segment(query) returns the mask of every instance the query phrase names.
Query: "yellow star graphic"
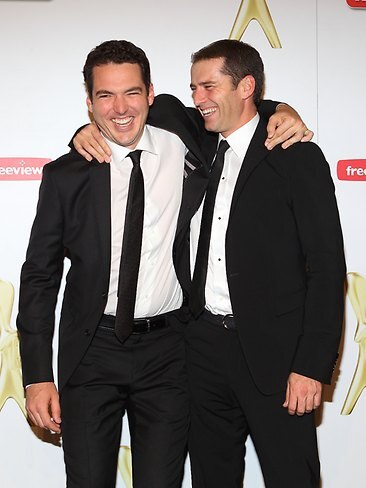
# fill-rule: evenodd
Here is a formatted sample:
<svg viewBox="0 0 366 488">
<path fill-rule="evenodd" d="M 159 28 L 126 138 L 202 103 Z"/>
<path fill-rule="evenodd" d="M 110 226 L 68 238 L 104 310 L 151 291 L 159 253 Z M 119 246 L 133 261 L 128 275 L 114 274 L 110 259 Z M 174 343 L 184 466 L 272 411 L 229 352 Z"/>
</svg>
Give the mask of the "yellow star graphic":
<svg viewBox="0 0 366 488">
<path fill-rule="evenodd" d="M 0 280 L 0 412 L 6 401 L 10 398 L 14 399 L 19 406 L 25 416 L 27 416 L 25 408 L 24 390 L 22 385 L 21 364 L 19 350 L 19 344 L 17 331 L 11 328 L 10 323 L 12 310 L 14 299 L 14 290 L 12 285 L 5 281 Z"/>
<path fill-rule="evenodd" d="M 252 20 L 256 20 L 261 26 L 270 43 L 273 48 L 282 48 L 281 43 L 271 16 L 266 0 L 242 0 L 229 37 L 231 39 L 240 40 L 249 24 Z"/>
<path fill-rule="evenodd" d="M 118 458 L 118 468 L 122 478 L 125 484 L 126 488 L 132 488 L 132 469 L 131 452 L 129 447 L 121 445 Z"/>
<path fill-rule="evenodd" d="M 357 318 L 357 325 L 354 339 L 359 347 L 359 353 L 356 367 L 341 413 L 343 415 L 349 415 L 352 411 L 358 400 L 364 388 L 366 388 L 366 278 L 356 273 L 348 273 L 348 289 L 347 293 Z"/>
</svg>

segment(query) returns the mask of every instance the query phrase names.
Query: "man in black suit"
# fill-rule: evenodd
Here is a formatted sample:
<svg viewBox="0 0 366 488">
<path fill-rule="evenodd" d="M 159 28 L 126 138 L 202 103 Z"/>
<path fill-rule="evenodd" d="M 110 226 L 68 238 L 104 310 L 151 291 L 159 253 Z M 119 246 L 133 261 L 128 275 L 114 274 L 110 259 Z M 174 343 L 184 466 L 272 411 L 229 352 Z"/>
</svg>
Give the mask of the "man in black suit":
<svg viewBox="0 0 366 488">
<path fill-rule="evenodd" d="M 84 487 L 111 488 L 115 482 L 122 416 L 127 410 L 131 436 L 134 488 L 172 488 L 180 486 L 188 422 L 188 406 L 183 338 L 172 313 L 182 306 L 182 294 L 173 265 L 172 247 L 175 233 L 185 229 L 187 220 L 178 217 L 181 202 L 184 161 L 195 177 L 185 179 L 185 194 L 193 196 L 197 182 L 206 180 L 207 169 L 201 144 L 203 129 L 195 111 L 188 111 L 173 97 L 166 96 L 157 101 L 146 125 L 149 110 L 154 98 L 148 61 L 143 51 L 127 41 L 107 41 L 91 52 L 84 67 L 84 76 L 88 94 L 88 108 L 112 149 L 112 165 L 99 164 L 94 159 L 90 165 L 74 151 L 45 166 L 40 196 L 25 263 L 22 269 L 18 323 L 27 408 L 30 418 L 37 425 L 62 434 L 68 487 Z M 138 164 L 134 159 L 135 150 L 140 152 L 145 198 L 140 264 L 134 294 L 134 314 L 128 322 L 129 334 L 120 336 L 120 299 L 131 295 L 129 287 L 125 293 L 119 293 L 130 278 L 130 259 L 124 260 L 124 229 L 127 225 L 132 175 Z M 56 390 L 52 368 L 52 340 L 54 329 L 54 314 L 65 254 L 70 258 L 71 266 L 67 276 L 61 316 L 58 361 L 59 382 Z"/>
<path fill-rule="evenodd" d="M 314 412 L 321 402 L 322 384 L 330 382 L 341 334 L 345 269 L 341 229 L 329 168 L 320 149 L 314 144 L 295 144 L 286 151 L 279 146 L 269 152 L 265 146 L 266 126 L 256 110 L 263 87 L 263 64 L 258 52 L 250 46 L 239 41 L 222 40 L 205 47 L 192 56 L 191 85 L 194 103 L 201 113 L 207 130 L 217 133 L 216 142 L 207 144 L 213 158 L 219 141 L 218 154 L 213 164 L 205 198 L 206 184 L 197 185 L 195 207 L 183 197 L 181 214 L 193 215 L 191 226 L 176 236 L 176 256 L 183 256 L 178 274 L 186 280 L 184 286 L 194 318 L 186 329 L 188 373 L 192 399 L 189 449 L 194 488 L 237 488 L 242 487 L 246 438 L 250 433 L 258 455 L 266 486 L 270 488 L 303 488 L 318 487 L 320 478 Z M 185 275 L 189 248 L 193 283 Z"/>
<path fill-rule="evenodd" d="M 131 437 L 134 488 L 178 488 L 181 483 L 188 428 L 188 406 L 184 340 L 171 313 L 182 306 L 182 293 L 172 263 L 172 247 L 181 200 L 184 160 L 196 159 L 194 123 L 189 122 L 190 130 L 180 135 L 184 142 L 174 134 L 145 124 L 154 96 L 148 61 L 143 51 L 127 41 L 107 41 L 90 52 L 84 67 L 84 77 L 88 93 L 87 105 L 112 148 L 112 164 L 89 163 L 76 152 L 72 152 L 45 166 L 37 210 L 21 278 L 18 324 L 27 410 L 31 419 L 37 425 L 62 434 L 68 488 L 113 488 L 115 484 L 122 418 L 127 410 Z M 127 226 L 127 211 L 130 201 L 132 166 L 142 170 L 145 199 L 141 250 L 137 289 L 119 293 L 130 276 L 130 256 L 120 258 L 125 248 L 123 228 Z M 59 380 L 56 390 L 52 368 L 52 339 L 54 331 L 54 314 L 66 254 L 72 263 L 66 279 L 59 332 L 58 366 Z M 136 297 L 126 336 L 117 331 L 116 319 L 119 305 L 135 291 Z M 140 149 L 140 163 L 134 161 L 133 152 Z M 187 154 L 187 145 L 194 151 Z"/>
</svg>

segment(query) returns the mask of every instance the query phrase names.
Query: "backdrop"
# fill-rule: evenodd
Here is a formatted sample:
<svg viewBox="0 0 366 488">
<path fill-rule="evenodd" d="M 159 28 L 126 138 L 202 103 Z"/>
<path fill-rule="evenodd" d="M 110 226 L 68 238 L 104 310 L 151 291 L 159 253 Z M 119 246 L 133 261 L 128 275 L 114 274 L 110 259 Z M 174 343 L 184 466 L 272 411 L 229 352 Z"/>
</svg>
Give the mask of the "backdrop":
<svg viewBox="0 0 366 488">
<path fill-rule="evenodd" d="M 266 97 L 289 102 L 300 112 L 309 127 L 315 131 L 315 138 L 327 156 L 335 182 L 345 239 L 349 282 L 344 335 L 341 357 L 335 376 L 335 386 L 326 389 L 324 405 L 318 419 L 323 488 L 365 487 L 364 461 L 366 426 L 366 394 L 363 390 L 366 383 L 366 236 L 364 225 L 366 205 L 365 88 L 366 69 L 364 59 L 366 23 L 366 1 L 358 0 L 188 0 L 181 2 L 162 0 L 149 1 L 98 0 L 0 0 L 1 115 L 0 120 L 0 246 L 0 486 L 6 488 L 60 488 L 66 485 L 59 437 L 44 433 L 30 427 L 26 421 L 15 322 L 20 272 L 34 215 L 43 164 L 67 151 L 67 144 L 75 129 L 88 121 L 81 70 L 88 52 L 103 40 L 125 38 L 144 48 L 150 60 L 156 93 L 170 92 L 190 105 L 189 74 L 191 53 L 214 40 L 231 36 L 253 44 L 261 53 L 266 67 Z M 126 422 L 122 438 L 117 488 L 130 487 L 129 436 Z M 254 450 L 249 441 L 245 487 L 260 488 L 264 486 Z M 187 462 L 184 488 L 190 487 L 189 466 Z"/>
</svg>

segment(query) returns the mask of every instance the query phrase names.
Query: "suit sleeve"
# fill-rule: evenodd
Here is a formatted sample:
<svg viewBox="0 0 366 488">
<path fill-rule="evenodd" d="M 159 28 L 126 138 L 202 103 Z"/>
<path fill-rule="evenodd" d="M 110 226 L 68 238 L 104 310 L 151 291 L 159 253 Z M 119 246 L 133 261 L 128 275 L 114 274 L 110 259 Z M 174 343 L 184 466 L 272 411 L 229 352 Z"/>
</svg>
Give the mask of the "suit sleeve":
<svg viewBox="0 0 366 488">
<path fill-rule="evenodd" d="M 260 116 L 267 120 L 275 113 L 277 105 L 282 102 L 280 102 L 269 100 L 261 100 L 258 107 L 258 111 L 260 115 Z"/>
<path fill-rule="evenodd" d="M 22 268 L 19 303 L 19 311 L 17 319 L 17 325 L 20 337 L 20 349 L 21 353 L 24 385 L 46 381 L 53 381 L 52 358 L 52 339 L 53 341 L 56 302 L 63 270 L 64 250 L 62 238 L 63 232 L 63 221 L 61 205 L 57 188 L 53 181 L 49 165 L 45 165 L 36 214 L 32 229 L 25 262 Z"/>
<path fill-rule="evenodd" d="M 75 151 L 75 149 L 73 141 L 77 134 L 83 129 L 89 125 L 90 124 L 86 124 L 80 127 L 76 130 L 68 144 L 68 146 L 70 149 Z"/>
<path fill-rule="evenodd" d="M 183 127 L 197 136 L 201 135 L 204 130 L 205 132 L 203 119 L 198 111 L 194 108 L 185 106 L 180 100 L 173 96 L 168 94 L 160 94 L 155 99 L 153 104 L 150 108 L 147 123 L 151 125 L 171 131 L 177 128 L 179 129 Z"/>
<path fill-rule="evenodd" d="M 333 184 L 328 165 L 319 147 L 311 143 L 305 145 L 298 143 L 286 154 L 287 158 L 292 206 L 306 267 L 306 294 L 302 333 L 293 362 L 292 371 L 318 380 L 324 383 L 330 383 L 337 357 L 343 322 L 345 267 L 342 233 Z"/>
</svg>

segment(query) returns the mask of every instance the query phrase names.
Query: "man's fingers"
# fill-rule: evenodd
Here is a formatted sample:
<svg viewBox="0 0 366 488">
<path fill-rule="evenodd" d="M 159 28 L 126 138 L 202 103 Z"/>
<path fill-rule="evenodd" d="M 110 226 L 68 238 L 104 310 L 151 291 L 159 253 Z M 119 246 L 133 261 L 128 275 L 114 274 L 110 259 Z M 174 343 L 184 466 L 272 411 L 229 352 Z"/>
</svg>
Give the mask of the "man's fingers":
<svg viewBox="0 0 366 488">
<path fill-rule="evenodd" d="M 60 425 L 61 419 L 60 412 L 59 395 L 53 382 L 45 382 L 43 383 L 38 383 L 28 386 L 26 390 L 26 407 L 30 420 L 37 426 L 59 433 L 61 432 Z"/>
<path fill-rule="evenodd" d="M 317 385 L 317 391 L 314 397 L 313 408 L 316 409 L 321 405 L 322 395 L 322 390 L 321 386 Z"/>
<path fill-rule="evenodd" d="M 91 156 L 93 157 L 101 163 L 111 161 L 111 151 L 108 145 L 105 140 L 102 136 L 97 126 L 93 123 L 83 128 L 75 137 L 73 141 L 76 151 L 84 157 L 89 161 L 91 161 Z"/>
<path fill-rule="evenodd" d="M 269 140 L 273 138 L 275 134 L 277 127 L 278 122 L 272 117 L 271 117 L 267 125 L 267 140 Z"/>
<path fill-rule="evenodd" d="M 303 128 L 295 129 L 291 124 L 287 124 L 283 123 L 282 125 L 278 127 L 272 137 L 273 138 L 267 138 L 265 142 L 266 147 L 270 150 L 278 144 L 283 143 L 292 139 L 292 143 L 300 141 L 304 135 L 305 129 Z"/>
<path fill-rule="evenodd" d="M 295 395 L 290 395 L 290 396 L 287 409 L 289 414 L 291 415 L 295 415 L 297 411 L 297 399 Z"/>
<path fill-rule="evenodd" d="M 287 149 L 289 147 L 293 144 L 299 142 L 307 142 L 311 140 L 313 136 L 313 132 L 305 128 L 300 130 L 296 132 L 284 142 L 283 141 L 282 147 L 283 149 Z"/>
<path fill-rule="evenodd" d="M 267 139 L 265 142 L 266 147 L 270 150 L 274 148 L 277 144 L 283 143 L 287 141 L 292 137 L 294 133 L 292 128 L 290 128 L 280 133 L 279 132 L 275 133 L 273 137 L 271 139 Z"/>
<path fill-rule="evenodd" d="M 301 137 L 301 142 L 307 142 L 311 141 L 314 136 L 314 132 L 308 129 L 307 128 L 305 132 L 304 130 L 304 134 L 302 138 Z"/>
<path fill-rule="evenodd" d="M 74 144 L 74 146 L 77 152 L 82 156 L 88 161 L 91 162 L 93 158 L 92 157 L 91 155 L 82 148 L 82 146 L 75 141 Z"/>
<path fill-rule="evenodd" d="M 28 417 L 31 423 L 37 426 L 38 426 L 38 422 L 32 413 L 27 409 L 27 411 Z"/>
<path fill-rule="evenodd" d="M 51 409 L 50 407 L 51 414 L 51 419 L 54 424 L 60 425 L 61 423 L 61 413 L 60 404 L 58 398 L 56 398 L 51 401 Z"/>
<path fill-rule="evenodd" d="M 288 124 L 284 122 L 283 124 L 275 129 L 268 132 L 268 136 L 265 142 L 265 146 L 270 150 L 274 148 L 277 145 L 282 143 L 282 148 L 286 149 L 295 143 L 300 142 L 307 142 L 311 140 L 314 135 L 313 131 L 307 129 L 305 125 L 301 124 L 299 127 L 294 125 Z M 269 123 L 267 127 L 269 127 Z"/>
<path fill-rule="evenodd" d="M 103 143 L 99 140 L 92 138 L 88 139 L 90 140 L 86 140 L 83 144 L 83 148 L 87 151 L 96 159 L 101 163 L 106 162 L 110 162 L 110 156 L 108 153 L 108 148 L 103 139 Z"/>
<path fill-rule="evenodd" d="M 286 396 L 289 394 L 289 399 L 287 407 L 289 415 L 293 415 L 295 414 L 299 416 L 312 412 L 314 409 L 318 408 L 321 402 L 322 384 L 318 381 L 308 377 L 295 373 L 291 373 L 288 380 Z M 286 407 L 286 401 L 283 406 Z"/>
<path fill-rule="evenodd" d="M 52 418 L 47 408 L 46 410 L 41 409 L 36 411 L 32 411 L 28 409 L 27 411 L 30 419 L 33 424 L 41 428 L 49 430 L 57 433 L 61 433 L 60 423 L 61 421 L 59 414 L 57 419 Z"/>
<path fill-rule="evenodd" d="M 45 410 L 42 406 L 28 406 L 27 409 L 28 414 L 32 422 L 33 423 L 37 426 L 43 428 L 50 428 L 46 425 L 51 421 L 51 418 L 49 414 L 48 409 Z"/>
<path fill-rule="evenodd" d="M 79 138 L 79 140 L 77 135 L 74 141 L 74 146 L 77 152 L 80 154 L 90 162 L 94 157 L 100 163 L 104 163 L 106 159 L 110 159 L 103 149 L 98 143 L 95 139 L 88 140 Z"/>
<path fill-rule="evenodd" d="M 283 407 L 287 409 L 289 414 L 291 415 L 295 415 L 297 408 L 297 397 L 293 392 L 291 389 L 291 385 L 288 381 L 286 392 L 286 398 L 284 404 L 283 402 Z"/>
</svg>

